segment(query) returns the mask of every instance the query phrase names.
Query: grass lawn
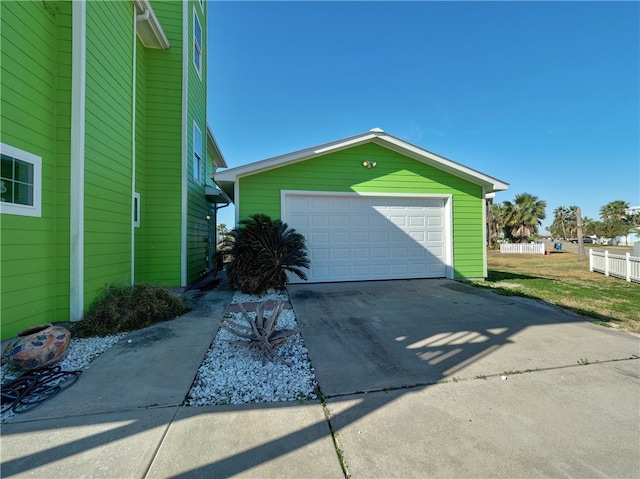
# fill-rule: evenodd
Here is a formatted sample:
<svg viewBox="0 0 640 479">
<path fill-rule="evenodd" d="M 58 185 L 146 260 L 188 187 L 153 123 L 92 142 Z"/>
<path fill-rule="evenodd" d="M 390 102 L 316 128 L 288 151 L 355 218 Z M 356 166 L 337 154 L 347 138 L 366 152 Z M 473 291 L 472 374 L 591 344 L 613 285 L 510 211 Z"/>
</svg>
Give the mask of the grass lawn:
<svg viewBox="0 0 640 479">
<path fill-rule="evenodd" d="M 577 254 L 566 252 L 555 252 L 549 255 L 505 254 L 491 250 L 488 253 L 488 277 L 486 282 L 474 282 L 476 286 L 492 288 L 500 294 L 522 296 L 539 299 L 570 309 L 578 313 L 592 318 L 594 322 L 640 334 L 640 284 L 635 283 L 589 271 L 589 261 L 579 261 Z"/>
</svg>

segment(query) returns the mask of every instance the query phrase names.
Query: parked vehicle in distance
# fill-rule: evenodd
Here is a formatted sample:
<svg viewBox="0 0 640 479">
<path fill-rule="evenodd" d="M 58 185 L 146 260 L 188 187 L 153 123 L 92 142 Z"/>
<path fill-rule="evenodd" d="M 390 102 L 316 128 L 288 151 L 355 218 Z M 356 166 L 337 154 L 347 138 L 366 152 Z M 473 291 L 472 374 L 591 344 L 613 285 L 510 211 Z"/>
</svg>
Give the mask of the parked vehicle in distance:
<svg viewBox="0 0 640 479">
<path fill-rule="evenodd" d="M 583 237 L 583 244 L 594 244 L 595 242 L 593 238 L 589 237 Z M 578 238 L 571 238 L 570 237 L 569 242 L 576 244 L 578 243 Z"/>
</svg>

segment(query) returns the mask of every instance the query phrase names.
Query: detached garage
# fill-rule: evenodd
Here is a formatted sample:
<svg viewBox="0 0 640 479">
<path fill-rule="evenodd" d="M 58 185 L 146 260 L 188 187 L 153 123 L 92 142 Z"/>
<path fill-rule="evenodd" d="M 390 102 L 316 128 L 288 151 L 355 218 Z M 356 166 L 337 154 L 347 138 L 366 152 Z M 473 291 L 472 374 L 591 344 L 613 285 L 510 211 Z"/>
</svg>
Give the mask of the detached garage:
<svg viewBox="0 0 640 479">
<path fill-rule="evenodd" d="M 260 213 L 279 218 L 305 236 L 310 261 L 309 282 L 324 282 L 424 278 L 440 278 L 465 279 L 486 277 L 486 198 L 509 187 L 506 183 L 437 155 L 392 136 L 379 129 L 373 129 L 367 133 L 221 172 L 215 173 L 215 183 L 233 199 L 236 206 L 236 220 Z"/>
</svg>

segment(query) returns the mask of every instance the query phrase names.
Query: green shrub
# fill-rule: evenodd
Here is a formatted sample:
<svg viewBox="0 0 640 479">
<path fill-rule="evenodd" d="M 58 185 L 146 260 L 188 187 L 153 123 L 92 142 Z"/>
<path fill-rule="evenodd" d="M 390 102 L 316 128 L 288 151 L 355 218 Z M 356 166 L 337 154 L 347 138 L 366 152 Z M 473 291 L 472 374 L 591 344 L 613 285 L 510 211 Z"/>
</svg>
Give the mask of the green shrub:
<svg viewBox="0 0 640 479">
<path fill-rule="evenodd" d="M 261 294 L 271 289 L 279 291 L 284 289 L 287 281 L 287 272 L 294 274 L 305 281 L 307 277 L 302 268 L 308 268 L 310 264 L 307 255 L 304 236 L 288 226 L 280 220 L 273 220 L 265 214 L 255 214 L 248 218 L 240 221 L 240 225 L 230 233 L 223 245 L 223 251 L 229 253 L 231 260 L 227 267 L 227 275 L 232 285 L 239 287 L 242 292 L 252 294 Z"/>
<path fill-rule="evenodd" d="M 115 285 L 107 286 L 100 297 L 93 303 L 83 320 L 73 325 L 73 333 L 78 337 L 101 336 L 140 329 L 155 323 L 172 319 L 183 314 L 188 311 L 182 299 L 167 288 L 142 284 L 137 284 L 133 286 Z"/>
</svg>

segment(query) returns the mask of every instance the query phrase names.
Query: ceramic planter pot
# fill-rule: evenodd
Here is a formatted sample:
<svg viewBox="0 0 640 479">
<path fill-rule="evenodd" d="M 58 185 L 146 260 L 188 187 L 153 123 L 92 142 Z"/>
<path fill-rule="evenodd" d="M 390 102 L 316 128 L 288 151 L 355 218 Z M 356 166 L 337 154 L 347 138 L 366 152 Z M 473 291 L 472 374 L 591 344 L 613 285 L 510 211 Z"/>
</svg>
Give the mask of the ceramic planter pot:
<svg viewBox="0 0 640 479">
<path fill-rule="evenodd" d="M 24 330 L 16 335 L 9 343 L 5 351 L 5 357 L 10 364 L 19 369 L 26 370 L 31 370 L 49 367 L 63 359 L 66 355 L 71 336 L 70 331 L 62 326 L 55 326 L 49 323 L 32 327 Z"/>
</svg>

